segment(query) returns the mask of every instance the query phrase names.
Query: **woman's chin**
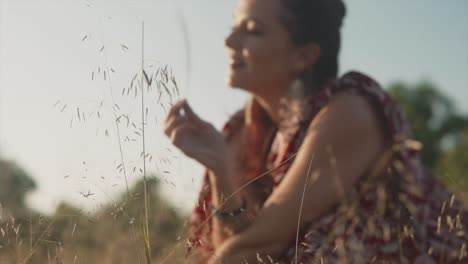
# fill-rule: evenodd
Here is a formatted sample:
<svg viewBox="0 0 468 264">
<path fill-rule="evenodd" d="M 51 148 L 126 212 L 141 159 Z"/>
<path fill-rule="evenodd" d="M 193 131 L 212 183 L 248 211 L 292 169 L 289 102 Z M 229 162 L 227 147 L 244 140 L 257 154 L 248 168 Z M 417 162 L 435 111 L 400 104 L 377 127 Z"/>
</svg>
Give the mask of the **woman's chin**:
<svg viewBox="0 0 468 264">
<path fill-rule="evenodd" d="M 245 70 L 245 67 L 241 67 L 237 68 L 230 67 L 228 70 L 227 80 L 227 84 L 233 87 L 242 87 L 245 85 L 248 78 L 248 75 Z"/>
<path fill-rule="evenodd" d="M 238 88 L 242 88 L 244 83 L 241 79 L 235 76 L 230 75 L 227 79 L 227 84 L 229 87 Z"/>
</svg>

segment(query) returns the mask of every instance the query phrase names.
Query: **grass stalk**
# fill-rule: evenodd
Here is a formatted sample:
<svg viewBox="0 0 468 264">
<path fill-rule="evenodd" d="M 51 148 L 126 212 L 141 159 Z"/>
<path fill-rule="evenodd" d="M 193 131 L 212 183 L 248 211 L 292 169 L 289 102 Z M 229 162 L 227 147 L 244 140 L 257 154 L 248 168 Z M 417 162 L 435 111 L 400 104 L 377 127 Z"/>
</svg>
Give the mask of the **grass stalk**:
<svg viewBox="0 0 468 264">
<path fill-rule="evenodd" d="M 145 92 L 144 85 L 144 75 L 145 77 L 144 70 L 144 20 L 142 23 L 142 38 L 141 71 L 141 106 L 142 128 L 142 142 L 143 172 L 144 182 L 143 180 L 144 188 L 144 225 L 143 229 L 145 248 L 145 252 L 146 260 L 147 264 L 151 264 L 151 255 L 149 234 L 148 213 L 148 208 L 147 185 L 146 160 L 146 155 L 145 132 L 145 113 L 144 90 Z"/>
</svg>

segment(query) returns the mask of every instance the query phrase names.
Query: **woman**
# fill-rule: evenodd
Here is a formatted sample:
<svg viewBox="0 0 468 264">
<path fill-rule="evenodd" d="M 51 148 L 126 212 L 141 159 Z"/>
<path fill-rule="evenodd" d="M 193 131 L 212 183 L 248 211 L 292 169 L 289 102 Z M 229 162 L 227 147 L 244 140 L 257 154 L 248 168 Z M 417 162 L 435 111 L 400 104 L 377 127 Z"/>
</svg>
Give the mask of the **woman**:
<svg viewBox="0 0 468 264">
<path fill-rule="evenodd" d="M 207 168 L 199 200 L 192 216 L 189 260 L 198 263 L 322 263 L 382 263 L 455 263 L 466 261 L 467 221 L 468 215 L 459 202 L 420 165 L 417 154 L 418 144 L 411 140 L 406 122 L 396 103 L 375 81 L 361 73 L 351 72 L 337 79 L 337 61 L 340 44 L 340 28 L 346 10 L 341 0 L 240 0 L 235 16 L 235 26 L 225 42 L 230 54 L 229 86 L 241 88 L 252 95 L 243 109 L 231 117 L 221 133 L 197 116 L 184 100 L 175 104 L 168 114 L 165 125 L 165 132 L 175 145 Z"/>
</svg>

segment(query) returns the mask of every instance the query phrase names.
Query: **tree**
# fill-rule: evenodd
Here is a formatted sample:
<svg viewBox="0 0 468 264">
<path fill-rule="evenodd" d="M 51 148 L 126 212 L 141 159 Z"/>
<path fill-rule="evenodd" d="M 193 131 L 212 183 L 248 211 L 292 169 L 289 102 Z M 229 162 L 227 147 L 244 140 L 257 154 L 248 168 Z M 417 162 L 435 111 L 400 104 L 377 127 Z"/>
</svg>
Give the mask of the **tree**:
<svg viewBox="0 0 468 264">
<path fill-rule="evenodd" d="M 3 220 L 0 224 L 0 259 L 10 263 L 73 263 L 144 263 L 144 238 L 142 230 L 142 225 L 145 218 L 143 211 L 144 202 L 143 198 L 144 186 L 143 181 L 138 181 L 130 190 L 130 195 L 124 193 L 110 204 L 103 204 L 100 209 L 92 213 L 87 213 L 80 209 L 64 202 L 58 206 L 54 215 L 50 216 L 41 215 L 28 208 L 25 199 L 28 193 L 37 186 L 29 175 L 13 162 L 0 160 L 0 201 L 3 207 Z M 147 197 L 149 208 L 148 213 L 150 249 L 155 262 L 170 256 L 168 263 L 182 263 L 185 248 L 183 243 L 176 247 L 179 242 L 178 237 L 182 235 L 185 218 L 173 208 L 172 204 L 161 196 L 159 181 L 154 177 L 149 177 L 147 184 Z"/>
<path fill-rule="evenodd" d="M 391 94 L 398 99 L 412 127 L 414 138 L 422 142 L 423 146 L 421 157 L 424 164 L 429 168 L 453 191 L 468 203 L 468 116 L 461 113 L 457 110 L 453 101 L 449 97 L 445 95 L 433 84 L 427 81 L 423 81 L 413 86 L 400 82 L 392 84 L 388 89 Z"/>
<path fill-rule="evenodd" d="M 422 161 L 432 169 L 437 169 L 439 161 L 444 152 L 456 146 L 462 139 L 463 131 L 468 128 L 468 116 L 465 116 L 458 112 L 452 100 L 441 92 L 435 85 L 427 81 L 423 81 L 413 86 L 400 82 L 390 85 L 388 90 L 393 96 L 397 98 L 406 114 L 411 125 L 415 138 L 423 143 L 424 147 L 421 154 Z"/>
<path fill-rule="evenodd" d="M 463 132 L 461 141 L 457 145 L 450 149 L 445 152 L 442 156 L 438 164 L 437 172 L 441 177 L 446 182 L 458 193 L 462 195 L 464 201 L 468 201 L 468 129 Z"/>
<path fill-rule="evenodd" d="M 26 198 L 28 193 L 34 190 L 37 186 L 34 180 L 20 167 L 15 162 L 3 160 L 0 159 L 0 203 L 4 209 L 3 216 L 7 216 L 7 214 L 17 217 L 27 214 L 28 210 L 26 203 Z"/>
<path fill-rule="evenodd" d="M 89 214 L 79 209 L 65 203 L 61 204 L 49 221 L 53 225 L 53 229 L 48 233 L 47 240 L 52 242 L 55 246 L 60 248 L 58 256 L 64 263 L 73 263 L 76 258 L 87 263 L 125 263 L 138 262 L 144 263 L 144 238 L 142 230 L 143 222 L 145 217 L 143 212 L 144 202 L 144 185 L 141 179 L 130 189 L 129 194 L 123 193 L 110 204 L 105 204 L 96 212 Z M 149 177 L 147 183 L 149 235 L 152 256 L 156 259 L 162 258 L 170 253 L 176 243 L 185 219 L 176 211 L 170 203 L 161 196 L 159 182 L 155 177 Z M 42 250 L 33 259 L 38 263 L 42 263 L 48 245 L 44 242 Z M 179 251 L 185 249 L 181 245 Z M 181 263 L 171 261 L 167 263 Z"/>
</svg>

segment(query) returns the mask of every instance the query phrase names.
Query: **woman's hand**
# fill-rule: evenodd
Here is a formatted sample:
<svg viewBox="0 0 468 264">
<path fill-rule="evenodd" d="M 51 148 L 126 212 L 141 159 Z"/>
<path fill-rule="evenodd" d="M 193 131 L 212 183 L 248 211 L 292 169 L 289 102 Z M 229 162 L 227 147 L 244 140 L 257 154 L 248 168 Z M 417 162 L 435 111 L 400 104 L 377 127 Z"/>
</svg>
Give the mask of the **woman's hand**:
<svg viewBox="0 0 468 264">
<path fill-rule="evenodd" d="M 221 133 L 211 124 L 200 119 L 192 110 L 185 99 L 177 102 L 170 110 L 165 120 L 164 129 L 165 134 L 170 138 L 171 142 L 185 154 L 201 163 L 216 174 L 224 173 L 228 155 L 227 146 Z"/>
<path fill-rule="evenodd" d="M 228 239 L 220 245 L 217 248 L 215 252 L 208 262 L 208 264 L 223 264 L 238 263 L 242 263 L 242 260 L 233 256 L 233 254 L 235 250 L 235 245 L 230 241 L 234 241 L 232 239 Z"/>
</svg>

